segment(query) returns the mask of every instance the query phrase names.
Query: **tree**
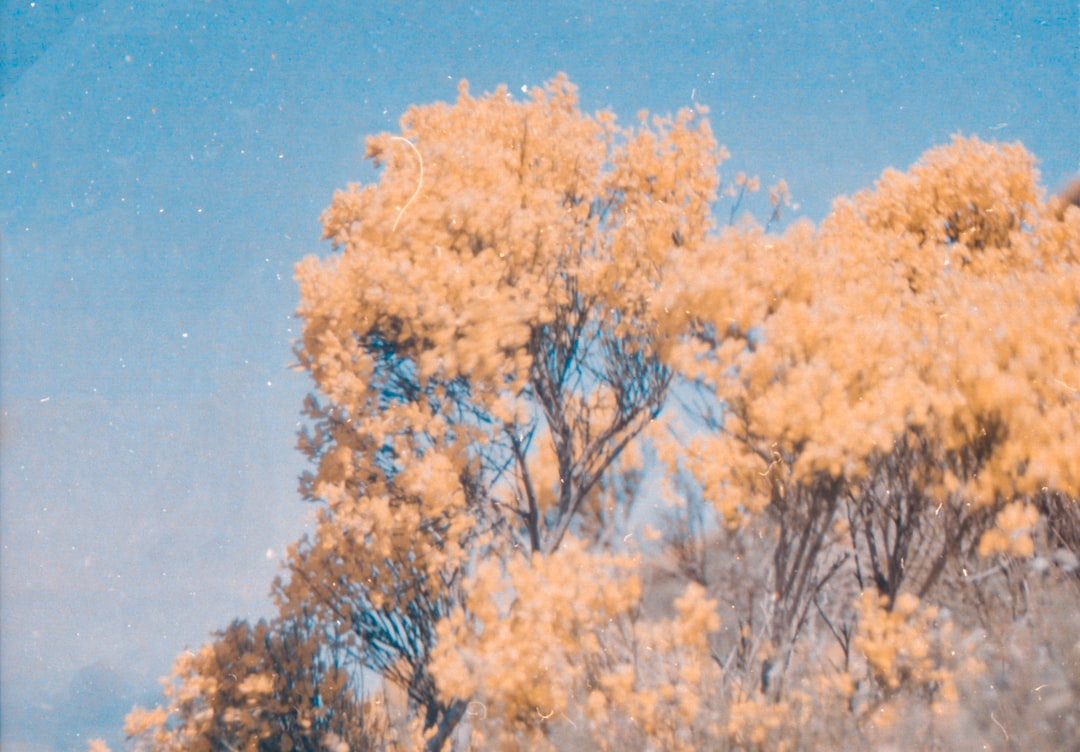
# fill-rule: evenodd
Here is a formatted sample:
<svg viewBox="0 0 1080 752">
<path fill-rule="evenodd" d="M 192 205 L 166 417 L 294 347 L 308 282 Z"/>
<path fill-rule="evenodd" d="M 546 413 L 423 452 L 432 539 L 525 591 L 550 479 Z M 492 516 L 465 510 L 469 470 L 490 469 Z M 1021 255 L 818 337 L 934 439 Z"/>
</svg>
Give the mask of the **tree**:
<svg viewBox="0 0 1080 752">
<path fill-rule="evenodd" d="M 838 200 L 819 228 L 804 221 L 770 233 L 788 199 L 785 185 L 771 189 L 772 215 L 764 228 L 747 218 L 720 230 L 712 222 L 720 194 L 740 201 L 758 182 L 741 174 L 722 192 L 717 170 L 724 156 L 698 111 L 618 127 L 612 114 L 583 115 L 567 79 L 557 78 L 519 103 L 504 88 L 475 99 L 462 84 L 457 103 L 410 108 L 398 134 L 372 137 L 366 153 L 382 171 L 376 184 L 339 191 L 321 219 L 334 253 L 298 264 L 303 334 L 295 352 L 314 383 L 299 444 L 312 465 L 301 481 L 301 495 L 319 505 L 316 530 L 290 549 L 287 574 L 274 585 L 280 614 L 273 624 L 235 624 L 197 654 L 180 657 L 165 708 L 132 714 L 128 727 L 153 750 L 303 747 L 341 741 L 357 747 L 670 749 L 879 747 L 905 735 L 888 721 L 907 712 L 918 746 L 941 745 L 945 718 L 985 663 L 1009 664 L 1008 637 L 1039 622 L 1022 600 L 1074 595 L 1080 539 L 1080 212 L 1066 196 L 1045 202 L 1031 156 L 1022 147 L 962 138 L 930 151 L 908 171 L 886 170 L 874 189 Z M 375 712 L 352 680 L 372 670 L 408 697 L 400 717 Z M 675 505 L 667 530 L 650 537 L 628 513 L 638 498 Z M 1080 704 L 1080 681 L 1062 675 L 1055 656 L 1056 708 Z M 1054 720 L 1055 738 L 1072 738 L 1079 716 Z M 994 632 L 998 641 L 970 638 L 975 628 Z"/>
<path fill-rule="evenodd" d="M 997 145 L 957 137 L 951 145 L 929 151 L 907 174 L 889 169 L 874 189 L 837 202 L 820 229 L 802 223 L 775 237 L 753 227 L 732 229 L 715 241 L 683 282 L 671 326 L 684 337 L 668 364 L 700 389 L 696 413 L 710 433 L 699 437 L 680 459 L 692 465 L 702 488 L 731 526 L 763 516 L 775 527 L 770 632 L 776 657 L 787 665 L 794 642 L 828 580 L 849 563 L 860 589 L 871 588 L 884 596 L 887 609 L 905 589 L 922 598 L 931 593 L 947 568 L 969 560 L 970 553 L 1029 556 L 1039 514 L 1049 498 L 1077 499 L 1080 477 L 1075 460 L 1080 443 L 1079 213 L 1044 204 L 1031 157 L 1020 145 Z"/>
<path fill-rule="evenodd" d="M 374 705 L 360 701 L 351 670 L 346 664 L 346 645 L 339 635 L 322 633 L 310 618 L 252 625 L 238 619 L 195 653 L 186 650 L 175 662 L 172 681 L 166 684 L 166 704 L 149 711 L 136 709 L 127 718 L 126 731 L 140 749 L 197 752 L 262 752 L 266 750 L 293 750 L 311 752 L 344 748 L 356 751 L 376 748 L 374 743 L 385 730 L 385 718 Z"/>
<path fill-rule="evenodd" d="M 311 608 L 357 635 L 363 663 L 409 691 L 438 749 L 463 713 L 468 697 L 443 697 L 428 667 L 437 625 L 464 607 L 463 583 L 478 561 L 552 555 L 571 536 L 597 534 L 585 523 L 604 476 L 623 451 L 660 411 L 671 379 L 656 311 L 675 247 L 692 255 L 707 235 L 721 157 L 706 122 L 689 110 L 622 129 L 611 114 L 582 115 L 572 85 L 560 77 L 516 103 L 505 89 L 474 99 L 462 83 L 457 104 L 411 108 L 402 120 L 402 135 L 370 138 L 366 152 L 383 170 L 378 184 L 340 191 L 322 218 L 324 235 L 340 253 L 325 259 L 308 258 L 297 267 L 304 331 L 296 356 L 313 378 L 317 394 L 306 405 L 312 427 L 299 442 L 316 468 L 301 481 L 305 498 L 324 501 L 314 536 L 292 549 L 289 580 L 279 587 L 283 609 Z"/>
</svg>

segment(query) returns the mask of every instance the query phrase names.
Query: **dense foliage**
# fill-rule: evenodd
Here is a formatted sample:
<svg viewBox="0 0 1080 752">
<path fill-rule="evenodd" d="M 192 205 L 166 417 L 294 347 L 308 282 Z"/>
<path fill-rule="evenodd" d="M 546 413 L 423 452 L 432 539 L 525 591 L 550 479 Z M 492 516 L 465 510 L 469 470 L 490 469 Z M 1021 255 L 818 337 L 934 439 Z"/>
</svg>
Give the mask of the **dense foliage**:
<svg viewBox="0 0 1080 752">
<path fill-rule="evenodd" d="M 747 219 L 718 228 L 719 201 L 757 188 L 754 179 L 719 180 L 724 154 L 699 111 L 620 126 L 612 114 L 583 115 L 571 85 L 561 77 L 517 102 L 503 89 L 475 99 L 463 84 L 456 103 L 411 108 L 399 134 L 371 137 L 367 154 L 382 170 L 379 183 L 338 192 L 321 220 L 335 253 L 298 264 L 303 332 L 296 356 L 315 384 L 299 446 L 311 462 L 301 493 L 319 505 L 316 531 L 290 551 L 288 572 L 275 587 L 281 615 L 272 625 L 234 625 L 198 653 L 181 656 L 164 707 L 132 713 L 128 731 L 147 749 L 380 748 L 476 749 L 503 748 L 645 749 L 870 747 L 889 741 L 908 722 L 922 747 L 991 736 L 1023 711 L 984 691 L 988 666 L 1030 659 L 1006 648 L 1008 634 L 1050 652 L 1042 688 L 1054 709 L 1022 722 L 1043 739 L 1070 739 L 1080 728 L 1080 634 L 1037 606 L 1044 599 L 1076 602 L 1080 523 L 1080 210 L 1042 195 L 1032 157 L 1021 147 L 961 138 L 929 152 L 906 173 L 888 170 L 873 189 L 838 201 L 819 228 L 800 221 L 778 234 Z M 770 189 L 773 223 L 788 200 L 783 184 Z M 359 686 L 365 671 L 382 677 L 365 696 Z"/>
</svg>

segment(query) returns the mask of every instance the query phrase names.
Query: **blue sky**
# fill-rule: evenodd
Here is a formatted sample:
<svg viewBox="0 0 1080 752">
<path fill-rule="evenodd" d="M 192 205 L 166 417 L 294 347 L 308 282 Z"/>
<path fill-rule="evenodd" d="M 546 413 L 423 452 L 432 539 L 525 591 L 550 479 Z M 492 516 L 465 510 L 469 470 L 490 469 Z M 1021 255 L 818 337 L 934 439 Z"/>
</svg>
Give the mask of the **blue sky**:
<svg viewBox="0 0 1080 752">
<path fill-rule="evenodd" d="M 308 253 L 323 253 L 317 219 L 336 187 L 375 176 L 361 160 L 364 135 L 393 128 L 408 105 L 454 98 L 461 77 L 478 93 L 505 82 L 513 92 L 565 72 L 579 87 L 584 109 L 611 108 L 626 122 L 644 107 L 662 114 L 696 102 L 710 106 L 714 133 L 734 154 L 724 171 L 759 173 L 765 185 L 784 176 L 805 216 L 819 221 L 836 195 L 867 187 L 886 166 L 904 167 L 955 132 L 1024 143 L 1040 160 L 1045 183 L 1055 188 L 1080 169 L 1079 19 L 1076 2 L 941 3 L 801 2 L 473 3 L 269 2 L 180 0 L 152 3 L 9 0 L 0 7 L 0 534 L 2 604 L 0 706 L 4 750 L 82 749 L 87 734 L 116 733 L 128 704 L 152 698 L 177 651 L 197 645 L 232 618 L 269 613 L 267 591 L 285 546 L 302 534 L 308 510 L 294 491 L 304 461 L 292 447 L 307 383 L 288 367 L 296 334 L 293 264 Z"/>
</svg>

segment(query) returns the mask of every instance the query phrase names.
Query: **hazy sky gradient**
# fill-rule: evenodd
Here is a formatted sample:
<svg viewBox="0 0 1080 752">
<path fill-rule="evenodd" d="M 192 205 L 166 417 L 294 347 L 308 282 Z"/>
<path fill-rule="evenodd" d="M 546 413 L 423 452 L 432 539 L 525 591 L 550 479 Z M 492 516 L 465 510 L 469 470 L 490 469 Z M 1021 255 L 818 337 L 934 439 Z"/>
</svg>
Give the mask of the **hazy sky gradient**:
<svg viewBox="0 0 1080 752">
<path fill-rule="evenodd" d="M 375 176 L 361 160 L 364 135 L 393 128 L 409 104 L 453 99 L 461 77 L 478 93 L 505 82 L 514 93 L 564 72 L 579 86 L 584 110 L 611 108 L 627 122 L 643 107 L 663 114 L 696 102 L 710 106 L 714 133 L 734 154 L 724 173 L 756 172 L 766 185 L 784 176 L 804 215 L 819 221 L 835 196 L 869 186 L 886 166 L 904 167 L 955 132 L 1024 143 L 1042 162 L 1045 183 L 1054 188 L 1080 168 L 1078 13 L 1075 1 L 978 3 L 767 2 L 697 3 L 523 3 L 217 2 L 186 0 L 153 3 L 10 0 L 0 8 L 0 527 L 2 590 L 0 705 L 3 750 L 83 749 L 86 734 L 116 733 L 127 704 L 152 697 L 177 651 L 195 646 L 234 617 L 269 613 L 268 589 L 285 546 L 302 534 L 307 510 L 294 489 L 304 461 L 292 448 L 307 381 L 288 369 L 297 328 L 292 264 L 308 253 L 324 253 L 317 218 L 336 187 Z"/>
</svg>

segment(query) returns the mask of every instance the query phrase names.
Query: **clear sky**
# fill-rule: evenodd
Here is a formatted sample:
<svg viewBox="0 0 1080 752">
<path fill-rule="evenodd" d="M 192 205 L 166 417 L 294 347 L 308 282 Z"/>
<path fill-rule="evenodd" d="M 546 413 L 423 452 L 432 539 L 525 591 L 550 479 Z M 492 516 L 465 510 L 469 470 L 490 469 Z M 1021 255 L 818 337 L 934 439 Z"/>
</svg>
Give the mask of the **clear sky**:
<svg viewBox="0 0 1080 752">
<path fill-rule="evenodd" d="M 269 614 L 268 589 L 285 546 L 302 534 L 308 511 L 294 490 L 304 459 L 292 449 L 307 380 L 288 368 L 297 328 L 292 264 L 308 253 L 323 253 L 317 219 L 336 187 L 375 176 L 361 160 L 364 135 L 394 128 L 407 105 L 455 98 L 457 80 L 466 77 L 477 94 L 505 82 L 514 93 L 565 71 L 579 87 L 584 109 L 611 108 L 627 122 L 643 107 L 663 114 L 696 102 L 710 106 L 714 133 L 734 154 L 724 171 L 760 174 L 764 185 L 784 176 L 805 217 L 819 221 L 835 196 L 869 186 L 886 166 L 904 167 L 955 132 L 1024 143 L 1041 161 L 1045 184 L 1054 189 L 1080 169 L 1080 21 L 1076 2 L 655 2 L 418 3 L 332 2 L 9 0 L 0 5 L 0 602 L 0 745 L 5 750 L 84 749 L 86 735 L 118 734 L 123 714 L 134 700 L 152 701 L 175 655 L 236 618 Z"/>
</svg>

